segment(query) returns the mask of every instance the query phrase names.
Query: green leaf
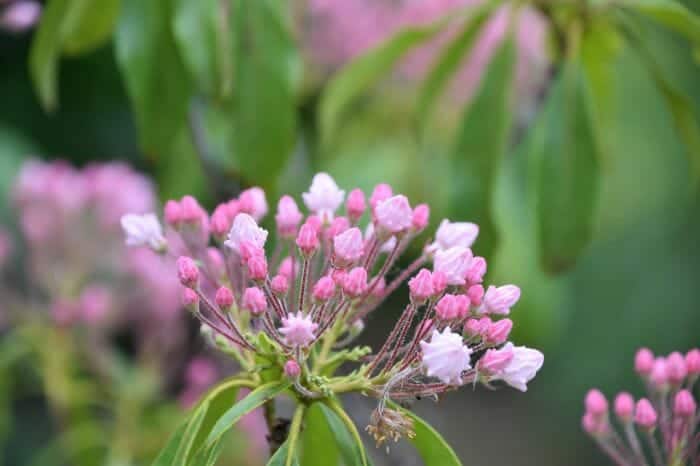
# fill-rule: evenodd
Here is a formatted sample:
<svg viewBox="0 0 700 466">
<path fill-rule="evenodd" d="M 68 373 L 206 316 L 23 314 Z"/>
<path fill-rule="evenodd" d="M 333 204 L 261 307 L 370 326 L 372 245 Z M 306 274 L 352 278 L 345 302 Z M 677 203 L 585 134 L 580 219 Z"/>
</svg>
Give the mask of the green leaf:
<svg viewBox="0 0 700 466">
<path fill-rule="evenodd" d="M 267 466 L 285 466 L 288 454 L 289 448 L 289 441 L 285 441 L 270 459 L 267 464 Z M 296 460 L 292 463 L 294 466 L 298 466 L 298 462 Z"/>
<path fill-rule="evenodd" d="M 426 466 L 462 466 L 462 463 L 454 451 L 440 434 L 431 426 L 425 421 L 410 411 L 402 408 L 394 403 L 389 401 L 389 404 L 392 408 L 401 412 L 413 421 L 413 428 L 416 436 L 410 441 L 418 452 L 425 465 Z"/>
<path fill-rule="evenodd" d="M 281 393 L 290 386 L 290 382 L 286 381 L 282 382 L 273 382 L 259 387 L 254 390 L 244 398 L 226 411 L 216 422 L 213 428 L 207 437 L 205 444 L 208 447 L 217 441 L 239 421 L 242 417 L 265 403 Z"/>
<path fill-rule="evenodd" d="M 77 54 L 91 50 L 102 44 L 110 35 L 114 25 L 119 5 L 119 0 L 108 0 L 97 2 L 89 0 L 51 0 L 47 4 L 41 18 L 38 29 L 32 42 L 29 60 L 30 74 L 40 101 L 45 110 L 50 111 L 55 109 L 58 103 L 57 90 L 57 77 L 61 53 Z"/>
<path fill-rule="evenodd" d="M 537 180 L 537 202 L 538 236 L 542 263 L 548 272 L 560 272 L 571 266 L 589 242 L 593 234 L 599 187 L 599 151 L 589 112 L 589 96 L 581 66 L 578 61 L 571 59 L 564 63 L 560 76 L 553 85 L 541 116 L 547 129 L 544 143 L 537 148 L 538 153 L 534 155 L 538 161 Z"/>
<path fill-rule="evenodd" d="M 425 26 L 414 26 L 403 29 L 394 36 L 348 64 L 330 81 L 322 95 L 319 113 L 319 122 L 322 144 L 327 146 L 334 137 L 350 105 L 393 68 L 395 64 L 411 50 L 429 40 L 442 30 L 446 23 L 444 19 Z"/>
<path fill-rule="evenodd" d="M 465 111 L 451 156 L 453 179 L 450 197 L 450 215 L 459 218 L 467 218 L 478 223 L 482 232 L 480 246 L 480 252 L 489 257 L 497 241 L 497 233 L 492 216 L 492 202 L 495 180 L 502 158 L 507 149 L 512 125 L 512 92 L 516 52 L 513 38 L 509 36 L 500 46 L 490 64 L 479 89 L 473 100 Z"/>
<path fill-rule="evenodd" d="M 166 153 L 172 149 L 173 141 L 186 123 L 186 116 L 192 91 L 191 79 L 186 70 L 176 48 L 171 28 L 172 0 L 124 0 L 115 38 L 117 62 L 125 80 L 126 86 L 136 118 L 141 144 L 145 152 L 152 156 Z"/>
<path fill-rule="evenodd" d="M 171 466 L 175 463 L 178 451 L 188 425 L 188 422 L 183 422 L 171 436 L 166 445 L 161 451 L 151 466 Z"/>
<path fill-rule="evenodd" d="M 280 23 L 278 7 L 258 0 L 240 0 L 234 14 L 236 20 L 235 29 L 238 33 L 235 72 L 233 130 L 232 134 L 234 151 L 232 155 L 236 160 L 242 176 L 249 183 L 256 183 L 267 189 L 274 190 L 277 180 L 296 144 L 296 91 L 293 70 L 299 59 L 298 52 L 288 30 Z M 289 7 L 285 2 L 279 8 Z"/>
<path fill-rule="evenodd" d="M 339 454 L 338 449 L 334 435 L 329 426 L 324 409 L 329 411 L 322 403 L 314 403 L 309 406 L 305 416 L 305 425 L 302 433 L 301 442 L 302 446 L 301 463 L 305 466 L 320 466 L 337 465 L 339 460 Z"/>
<path fill-rule="evenodd" d="M 470 17 L 466 20 L 461 30 L 439 56 L 427 77 L 420 88 L 416 111 L 419 129 L 422 130 L 429 118 L 435 103 L 445 88 L 449 81 L 471 50 L 475 40 L 478 36 L 485 21 L 493 10 L 495 5 L 490 1 L 474 8 Z"/>
<path fill-rule="evenodd" d="M 624 4 L 675 31 L 685 36 L 697 45 L 700 45 L 700 18 L 688 9 L 681 3 L 674 0 L 628 0 Z"/>
<path fill-rule="evenodd" d="M 227 98 L 231 96 L 233 81 L 234 40 L 235 35 L 232 29 L 231 5 L 227 2 L 222 2 L 218 0 L 202 0 L 198 1 L 184 0 L 176 0 L 173 28 L 177 44 L 182 53 L 184 61 L 190 72 L 196 79 L 199 89 L 211 94 Z"/>
<path fill-rule="evenodd" d="M 288 450 L 286 455 L 285 466 L 293 466 L 297 464 L 297 452 L 302 425 L 306 409 L 306 405 L 302 403 L 296 405 L 294 415 L 291 423 L 287 440 L 285 443 L 288 444 Z"/>
<path fill-rule="evenodd" d="M 352 465 L 358 465 L 367 466 L 370 464 L 362 440 L 356 427 L 343 408 L 337 400 L 331 399 L 326 399 L 320 407 L 334 436 L 344 462 L 347 466 Z"/>
<path fill-rule="evenodd" d="M 198 435 L 204 419 L 209 408 L 209 401 L 205 400 L 193 413 L 187 423 L 187 427 L 180 441 L 173 465 L 187 465 L 189 457 L 195 443 L 195 439 Z"/>
</svg>

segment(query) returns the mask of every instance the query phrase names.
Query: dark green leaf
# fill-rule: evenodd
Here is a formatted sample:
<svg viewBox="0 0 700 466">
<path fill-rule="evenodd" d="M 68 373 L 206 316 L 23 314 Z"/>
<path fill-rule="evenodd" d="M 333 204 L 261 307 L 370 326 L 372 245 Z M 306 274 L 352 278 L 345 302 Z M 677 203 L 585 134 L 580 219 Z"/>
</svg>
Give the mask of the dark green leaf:
<svg viewBox="0 0 700 466">
<path fill-rule="evenodd" d="M 685 36 L 697 45 L 700 45 L 700 18 L 688 9 L 681 3 L 674 0 L 628 0 L 623 4 L 628 6 L 673 30 Z"/>
<path fill-rule="evenodd" d="M 492 216 L 492 200 L 496 175 L 503 156 L 508 147 L 512 124 L 512 96 L 515 56 L 515 43 L 510 35 L 501 45 L 492 60 L 477 93 L 467 109 L 460 125 L 456 143 L 451 156 L 453 179 L 450 197 L 450 214 L 457 218 L 467 218 L 480 224 L 481 234 L 480 251 L 489 257 L 495 245 L 497 235 Z"/>
<path fill-rule="evenodd" d="M 147 154 L 152 156 L 166 153 L 171 150 L 179 131 L 185 127 L 187 110 L 192 92 L 191 81 L 176 48 L 171 28 L 172 0 L 124 0 L 115 38 L 117 61 L 126 83 L 126 87 L 135 113 L 142 147 Z"/>
<path fill-rule="evenodd" d="M 319 114 L 319 122 L 322 144 L 328 145 L 340 126 L 345 113 L 349 106 L 383 76 L 390 71 L 399 60 L 415 47 L 429 40 L 442 30 L 445 23 L 444 19 L 426 26 L 415 26 L 403 29 L 388 40 L 346 65 L 330 82 L 324 92 L 321 100 Z"/>
<path fill-rule="evenodd" d="M 347 466 L 356 465 L 369 466 L 369 461 L 362 440 L 356 427 L 343 408 L 337 400 L 325 400 L 321 406 L 322 411 L 331 430 L 334 436 L 344 462 Z"/>
<path fill-rule="evenodd" d="M 447 443 L 443 437 L 425 421 L 413 413 L 400 407 L 394 403 L 390 403 L 392 408 L 398 410 L 413 421 L 413 428 L 416 436 L 410 441 L 418 452 L 425 465 L 426 466 L 462 466 L 462 463 L 454 451 Z"/>
<path fill-rule="evenodd" d="M 334 435 L 329 426 L 324 409 L 329 410 L 325 406 L 320 403 L 313 403 L 308 409 L 305 418 L 305 424 L 301 439 L 302 446 L 301 463 L 305 466 L 320 466 L 337 465 L 339 460 L 339 454 Z"/>
<path fill-rule="evenodd" d="M 494 8 L 494 3 L 489 1 L 475 8 L 470 17 L 465 20 L 462 29 L 441 53 L 421 87 L 419 94 L 416 113 L 418 120 L 419 130 L 423 129 L 430 116 L 433 107 L 448 83 L 450 78 L 463 62 L 464 58 L 468 55 L 476 39 L 481 31 L 482 25 Z"/>
<path fill-rule="evenodd" d="M 537 176 L 537 201 L 538 235 L 542 262 L 546 270 L 553 272 L 561 271 L 572 265 L 591 239 L 594 227 L 599 185 L 599 151 L 589 112 L 589 97 L 583 73 L 579 61 L 569 60 L 565 63 L 558 79 L 553 85 L 541 116 L 546 126 L 546 139 L 535 156 L 539 164 Z"/>
<path fill-rule="evenodd" d="M 290 383 L 286 381 L 284 382 L 275 382 L 260 386 L 230 408 L 217 420 L 213 428 L 207 437 L 205 444 L 208 447 L 217 441 L 227 432 L 245 415 L 257 408 L 261 406 L 266 402 L 273 399 L 289 387 Z"/>
</svg>

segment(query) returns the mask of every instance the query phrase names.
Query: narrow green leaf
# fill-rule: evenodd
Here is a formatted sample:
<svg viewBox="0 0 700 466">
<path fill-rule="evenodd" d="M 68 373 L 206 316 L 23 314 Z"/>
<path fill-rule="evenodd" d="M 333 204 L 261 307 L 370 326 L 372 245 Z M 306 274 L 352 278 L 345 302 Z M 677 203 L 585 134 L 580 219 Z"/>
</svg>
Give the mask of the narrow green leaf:
<svg viewBox="0 0 700 466">
<path fill-rule="evenodd" d="M 444 19 L 425 26 L 415 26 L 403 29 L 394 36 L 348 64 L 330 81 L 322 95 L 319 113 L 319 122 L 322 144 L 326 145 L 331 141 L 341 124 L 344 115 L 349 106 L 383 76 L 393 68 L 395 64 L 411 50 L 429 40 L 442 30 L 446 23 Z"/>
<path fill-rule="evenodd" d="M 339 455 L 338 448 L 334 435 L 329 426 L 324 409 L 329 410 L 325 406 L 320 403 L 313 403 L 308 407 L 305 417 L 305 424 L 301 438 L 301 449 L 300 462 L 305 466 L 320 466 L 337 465 L 339 461 Z"/>
<path fill-rule="evenodd" d="M 538 148 L 537 191 L 538 236 L 542 263 L 548 272 L 559 272 L 571 266 L 590 241 L 594 228 L 599 186 L 599 150 L 589 113 L 589 95 L 580 63 L 575 60 L 568 60 L 553 86 L 541 116 L 547 129 L 545 143 Z"/>
<path fill-rule="evenodd" d="M 471 50 L 474 43 L 480 32 L 485 21 L 495 7 L 494 3 L 490 1 L 474 8 L 470 13 L 470 17 L 465 20 L 461 30 L 444 49 L 436 61 L 430 72 L 420 88 L 416 112 L 419 130 L 423 129 L 430 116 L 435 103 L 441 95 L 449 81 Z"/>
<path fill-rule="evenodd" d="M 338 445 L 343 460 L 346 465 L 358 465 L 367 466 L 370 464 L 361 438 L 354 423 L 349 417 L 344 409 L 337 400 L 329 399 L 323 402 L 321 408 L 325 417 Z"/>
<path fill-rule="evenodd" d="M 674 0 L 627 0 L 623 4 L 641 13 L 671 29 L 683 35 L 696 44 L 700 46 L 700 18 L 681 3 Z"/>
<path fill-rule="evenodd" d="M 187 465 L 191 450 L 202 425 L 202 423 L 206 415 L 209 408 L 209 401 L 205 399 L 205 402 L 198 407 L 189 418 L 187 425 L 180 442 L 173 465 Z"/>
<path fill-rule="evenodd" d="M 289 449 L 289 441 L 285 441 L 278 449 L 275 453 L 269 460 L 266 466 L 285 466 L 286 461 Z M 295 460 L 292 464 L 295 466 L 298 466 L 299 463 Z"/>
<path fill-rule="evenodd" d="M 296 452 L 298 448 L 300 434 L 301 432 L 304 416 L 306 409 L 306 405 L 301 403 L 296 406 L 293 418 L 291 423 L 287 440 L 285 443 L 288 445 L 288 450 L 286 455 L 285 466 L 294 466 L 297 462 L 297 456 Z"/>
<path fill-rule="evenodd" d="M 120 4 L 120 0 L 100 0 L 99 2 L 86 0 L 71 0 L 75 3 L 81 3 L 81 8 L 79 14 L 79 18 L 76 22 L 75 26 L 68 32 L 63 45 L 63 50 L 66 54 L 75 55 L 87 53 L 106 43 L 111 37 L 114 31 L 119 14 Z"/>
<path fill-rule="evenodd" d="M 394 403 L 390 402 L 391 407 L 401 412 L 413 421 L 413 428 L 416 436 L 410 441 L 416 449 L 426 466 L 462 466 L 462 463 L 454 451 L 440 434 L 431 426 L 425 421 L 410 411 L 402 408 Z"/>
<path fill-rule="evenodd" d="M 451 156 L 453 179 L 450 197 L 450 215 L 459 218 L 467 218 L 478 223 L 482 232 L 479 247 L 483 254 L 490 255 L 497 241 L 497 233 L 492 216 L 492 201 L 495 181 L 500 163 L 507 149 L 512 125 L 512 96 L 514 69 L 516 54 L 514 40 L 510 35 L 500 46 L 492 60 L 476 95 L 465 111 Z"/>
<path fill-rule="evenodd" d="M 286 381 L 284 382 L 275 382 L 260 386 L 230 408 L 218 419 L 213 428 L 207 437 L 205 445 L 210 446 L 219 439 L 237 423 L 242 417 L 275 397 L 289 387 L 290 383 Z"/>
<path fill-rule="evenodd" d="M 152 464 L 152 466 L 171 466 L 175 463 L 178 451 L 188 425 L 187 421 L 181 424 L 178 428 L 171 436 L 165 446 Z"/>
<path fill-rule="evenodd" d="M 180 130 L 185 127 L 187 110 L 192 92 L 191 79 L 184 66 L 176 48 L 171 28 L 172 0 L 123 0 L 115 40 L 117 62 L 125 80 L 126 86 L 136 118 L 142 147 L 147 154 L 153 156 L 169 152 Z"/>
</svg>

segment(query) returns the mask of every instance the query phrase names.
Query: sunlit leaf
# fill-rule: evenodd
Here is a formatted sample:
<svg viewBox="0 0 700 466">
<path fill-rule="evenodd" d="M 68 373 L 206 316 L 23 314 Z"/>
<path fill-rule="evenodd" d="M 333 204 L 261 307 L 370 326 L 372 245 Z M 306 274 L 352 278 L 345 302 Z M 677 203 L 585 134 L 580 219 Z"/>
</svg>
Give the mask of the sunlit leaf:
<svg viewBox="0 0 700 466">
<path fill-rule="evenodd" d="M 462 466 L 461 462 L 454 451 L 440 434 L 425 421 L 410 411 L 402 408 L 394 403 L 390 403 L 392 408 L 400 411 L 413 421 L 413 429 L 415 433 L 415 437 L 410 440 L 426 466 Z"/>
<path fill-rule="evenodd" d="M 498 49 L 490 64 L 478 91 L 466 110 L 458 131 L 456 143 L 451 156 L 451 168 L 452 172 L 450 200 L 450 215 L 456 218 L 466 218 L 479 224 L 481 229 L 479 247 L 480 252 L 488 256 L 495 246 L 497 234 L 492 217 L 492 202 L 495 180 L 500 162 L 507 148 L 512 126 L 512 93 L 516 52 L 513 38 L 509 36 Z"/>
<path fill-rule="evenodd" d="M 628 6 L 673 30 L 685 36 L 697 45 L 700 45 L 700 18 L 681 3 L 674 0 L 626 0 L 623 5 Z"/>
</svg>

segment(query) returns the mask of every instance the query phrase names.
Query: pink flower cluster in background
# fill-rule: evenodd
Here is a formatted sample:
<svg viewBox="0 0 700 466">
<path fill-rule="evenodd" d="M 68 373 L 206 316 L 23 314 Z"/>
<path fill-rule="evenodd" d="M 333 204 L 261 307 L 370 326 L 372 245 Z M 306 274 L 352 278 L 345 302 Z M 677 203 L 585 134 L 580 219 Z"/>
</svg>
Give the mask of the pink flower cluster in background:
<svg viewBox="0 0 700 466">
<path fill-rule="evenodd" d="M 450 13 L 456 14 L 457 10 L 480 5 L 479 0 L 309 0 L 305 20 L 305 44 L 311 61 L 331 69 L 337 68 L 386 40 L 404 27 L 429 24 Z M 518 55 L 516 79 L 517 87 L 520 93 L 531 93 L 541 85 L 545 77 L 547 63 L 545 41 L 545 24 L 542 18 L 531 9 L 524 8 L 517 14 L 515 26 Z M 510 12 L 509 7 L 502 7 L 495 12 L 485 25 L 474 45 L 470 55 L 463 63 L 452 83 L 452 94 L 467 100 L 473 93 L 492 56 L 505 36 L 508 27 Z M 456 25 L 428 44 L 419 48 L 404 60 L 399 73 L 413 82 L 422 80 L 430 69 L 441 50 L 460 28 Z"/>
<path fill-rule="evenodd" d="M 614 419 L 609 413 L 609 402 L 598 389 L 590 390 L 585 399 L 585 411 L 582 421 L 583 428 L 598 444 L 603 451 L 619 466 L 640 466 L 651 464 L 658 466 L 671 466 L 685 464 L 697 464 L 700 458 L 697 404 L 693 394 L 700 376 L 700 349 L 693 349 L 684 355 L 676 351 L 665 357 L 656 357 L 649 349 L 643 348 L 638 351 L 635 358 L 635 370 L 643 381 L 648 395 L 635 401 L 631 393 L 623 392 L 616 395 L 613 405 Z M 651 455 L 652 462 L 647 462 L 647 450 Z"/>
</svg>

